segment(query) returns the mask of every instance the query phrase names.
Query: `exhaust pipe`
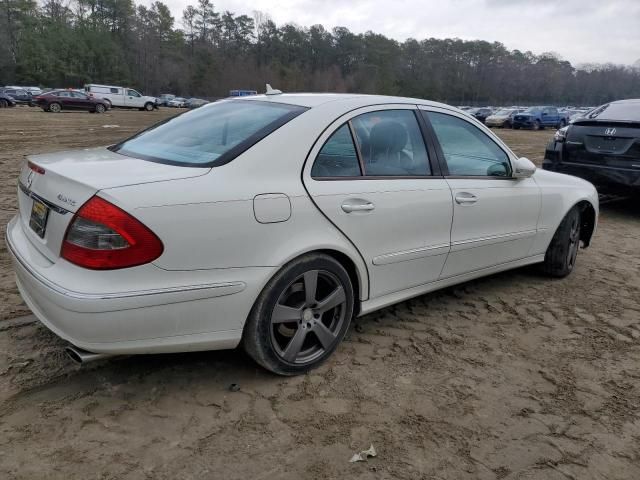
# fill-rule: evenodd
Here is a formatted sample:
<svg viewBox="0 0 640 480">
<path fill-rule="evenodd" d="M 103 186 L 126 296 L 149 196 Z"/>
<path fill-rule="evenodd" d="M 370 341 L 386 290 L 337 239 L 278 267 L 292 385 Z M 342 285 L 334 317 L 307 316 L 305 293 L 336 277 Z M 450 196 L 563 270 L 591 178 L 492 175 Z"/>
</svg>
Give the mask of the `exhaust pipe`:
<svg viewBox="0 0 640 480">
<path fill-rule="evenodd" d="M 83 364 L 94 361 L 99 360 L 113 356 L 114 355 L 102 353 L 95 353 L 84 350 L 74 346 L 69 346 L 65 348 L 65 352 L 69 358 L 78 364 Z"/>
</svg>

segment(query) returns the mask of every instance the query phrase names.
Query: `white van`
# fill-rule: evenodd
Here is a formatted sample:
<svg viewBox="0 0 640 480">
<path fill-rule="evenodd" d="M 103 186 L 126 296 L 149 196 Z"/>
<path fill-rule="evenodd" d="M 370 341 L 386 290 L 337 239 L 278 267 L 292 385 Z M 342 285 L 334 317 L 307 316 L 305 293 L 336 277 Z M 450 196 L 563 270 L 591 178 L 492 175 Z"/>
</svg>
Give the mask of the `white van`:
<svg viewBox="0 0 640 480">
<path fill-rule="evenodd" d="M 90 84 L 84 86 L 84 91 L 93 96 L 104 100 L 109 103 L 109 107 L 137 108 L 141 110 L 145 110 L 150 111 L 157 107 L 157 98 L 142 95 L 134 89 L 117 86 Z"/>
</svg>

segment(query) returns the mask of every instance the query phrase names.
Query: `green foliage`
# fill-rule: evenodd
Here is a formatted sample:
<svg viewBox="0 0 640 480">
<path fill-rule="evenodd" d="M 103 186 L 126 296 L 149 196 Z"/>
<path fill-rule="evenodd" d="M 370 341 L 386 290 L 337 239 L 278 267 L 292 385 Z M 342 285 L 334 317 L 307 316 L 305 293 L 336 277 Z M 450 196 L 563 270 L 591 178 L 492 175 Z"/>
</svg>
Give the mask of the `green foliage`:
<svg viewBox="0 0 640 480">
<path fill-rule="evenodd" d="M 263 89 L 266 82 L 286 91 L 352 91 L 428 98 L 456 104 L 517 104 L 540 103 L 598 104 L 617 98 L 640 97 L 640 69 L 614 65 L 591 65 L 577 69 L 550 52 L 539 55 L 508 49 L 500 43 L 454 39 L 409 39 L 402 43 L 373 32 L 356 34 L 341 26 L 330 31 L 319 25 L 303 28 L 293 24 L 276 26 L 265 13 L 255 12 L 253 18 L 228 12 L 218 12 L 211 0 L 200 0 L 185 9 L 178 26 L 166 4 L 156 1 L 147 6 L 128 0 L 45 0 L 38 4 L 32 0 L 0 0 L 0 84 L 19 84 L 58 87 L 80 87 L 86 82 L 126 84 L 152 94 L 171 92 L 182 95 L 222 96 L 234 88 Z"/>
</svg>

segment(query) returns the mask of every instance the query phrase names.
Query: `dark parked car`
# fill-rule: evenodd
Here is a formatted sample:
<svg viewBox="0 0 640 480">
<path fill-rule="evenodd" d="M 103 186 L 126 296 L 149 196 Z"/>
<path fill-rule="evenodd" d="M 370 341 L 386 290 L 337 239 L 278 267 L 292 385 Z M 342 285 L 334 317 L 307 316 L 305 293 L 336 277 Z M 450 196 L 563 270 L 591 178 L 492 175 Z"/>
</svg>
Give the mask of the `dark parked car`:
<svg viewBox="0 0 640 480">
<path fill-rule="evenodd" d="M 93 113 L 104 113 L 108 108 L 108 103 L 104 100 L 90 96 L 80 91 L 68 90 L 55 90 L 38 96 L 34 98 L 33 102 L 45 111 L 57 113 L 63 110 L 86 110 Z"/>
<path fill-rule="evenodd" d="M 602 191 L 616 193 L 640 193 L 640 99 L 611 102 L 596 108 L 584 116 L 577 119 L 570 125 L 559 130 L 552 141 L 547 146 L 543 163 L 543 169 L 574 175 L 588 180 Z"/>
<path fill-rule="evenodd" d="M 470 114 L 481 122 L 484 123 L 487 117 L 489 117 L 493 112 L 493 110 L 489 108 L 483 107 L 481 108 L 474 108 L 470 110 L 467 110 L 466 113 Z"/>
<path fill-rule="evenodd" d="M 15 100 L 10 96 L 6 94 L 2 93 L 0 93 L 0 108 L 14 107 L 16 104 Z"/>
<path fill-rule="evenodd" d="M 561 128 L 568 124 L 568 117 L 565 113 L 559 112 L 556 107 L 546 106 L 541 106 L 537 107 L 531 107 L 513 117 L 513 128 L 516 129 L 525 128 L 535 130 L 543 129 L 546 127 Z"/>
<path fill-rule="evenodd" d="M 18 104 L 31 104 L 32 96 L 30 92 L 26 90 L 18 88 L 8 87 L 0 88 L 0 93 L 4 94 L 10 97 Z"/>
</svg>

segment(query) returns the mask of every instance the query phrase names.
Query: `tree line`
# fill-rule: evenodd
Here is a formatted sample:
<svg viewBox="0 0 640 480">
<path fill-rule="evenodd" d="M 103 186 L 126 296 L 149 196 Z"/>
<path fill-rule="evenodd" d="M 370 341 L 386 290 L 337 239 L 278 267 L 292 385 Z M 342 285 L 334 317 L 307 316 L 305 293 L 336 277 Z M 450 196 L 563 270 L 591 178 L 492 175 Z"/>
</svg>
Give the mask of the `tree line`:
<svg viewBox="0 0 640 480">
<path fill-rule="evenodd" d="M 640 97 L 640 69 L 610 64 L 575 67 L 552 53 L 536 54 L 509 49 L 497 42 L 426 38 L 400 42 L 372 32 L 357 34 L 342 26 L 327 30 L 321 24 L 303 28 L 294 24 L 276 25 L 266 13 L 255 12 L 250 16 L 217 11 L 210 0 L 201 0 L 185 9 L 177 22 L 166 4 L 156 1 L 148 7 L 126 0 L 0 0 L 0 84 L 37 85 L 55 87 L 79 87 L 88 82 L 125 85 L 135 87 L 148 94 L 172 93 L 209 97 L 225 96 L 231 88 L 262 90 L 267 82 L 284 91 L 355 92 L 411 96 L 459 104 L 522 104 L 545 103 L 594 105 L 621 98 Z"/>
</svg>

